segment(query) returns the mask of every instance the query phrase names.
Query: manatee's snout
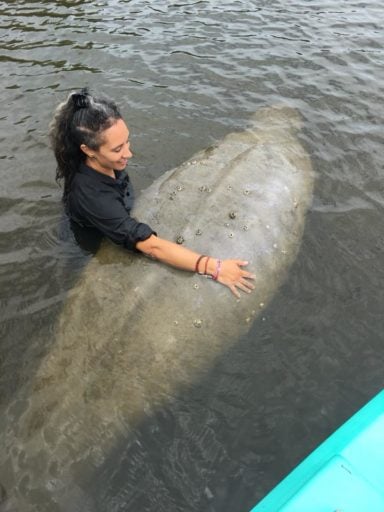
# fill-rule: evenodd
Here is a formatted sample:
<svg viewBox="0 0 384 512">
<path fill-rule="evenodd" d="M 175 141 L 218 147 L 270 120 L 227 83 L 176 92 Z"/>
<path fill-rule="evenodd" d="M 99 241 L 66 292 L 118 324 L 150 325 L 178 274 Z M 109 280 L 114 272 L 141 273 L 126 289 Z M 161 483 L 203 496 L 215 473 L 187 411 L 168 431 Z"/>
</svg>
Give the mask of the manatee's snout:
<svg viewBox="0 0 384 512">
<path fill-rule="evenodd" d="M 284 105 L 274 105 L 276 106 L 266 107 L 259 110 L 250 117 L 251 127 L 256 129 L 285 129 L 290 128 L 295 132 L 300 130 L 303 125 L 303 121 L 302 117 L 296 109 Z"/>
</svg>

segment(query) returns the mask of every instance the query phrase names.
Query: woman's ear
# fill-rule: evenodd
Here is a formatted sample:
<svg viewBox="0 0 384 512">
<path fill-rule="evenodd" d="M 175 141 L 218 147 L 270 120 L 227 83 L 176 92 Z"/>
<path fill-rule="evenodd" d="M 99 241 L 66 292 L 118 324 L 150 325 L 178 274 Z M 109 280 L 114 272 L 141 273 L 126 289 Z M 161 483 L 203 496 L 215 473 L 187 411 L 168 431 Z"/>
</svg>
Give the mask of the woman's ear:
<svg viewBox="0 0 384 512">
<path fill-rule="evenodd" d="M 94 154 L 93 150 L 92 150 L 86 145 L 81 143 L 80 148 L 89 158 L 94 158 L 95 155 Z"/>
</svg>

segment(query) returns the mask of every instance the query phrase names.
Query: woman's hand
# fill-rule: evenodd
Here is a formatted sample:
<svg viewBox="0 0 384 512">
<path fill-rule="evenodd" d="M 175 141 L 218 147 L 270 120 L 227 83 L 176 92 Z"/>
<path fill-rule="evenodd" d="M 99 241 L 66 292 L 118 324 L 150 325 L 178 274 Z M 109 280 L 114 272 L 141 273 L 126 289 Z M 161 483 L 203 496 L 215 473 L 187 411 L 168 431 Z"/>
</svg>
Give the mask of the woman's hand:
<svg viewBox="0 0 384 512">
<path fill-rule="evenodd" d="M 240 298 L 239 290 L 250 293 L 255 287 L 250 280 L 256 279 L 252 273 L 242 269 L 249 263 L 247 261 L 239 260 L 223 260 L 222 262 L 217 281 L 229 287 L 232 293 L 238 298 Z"/>
<path fill-rule="evenodd" d="M 151 257 L 159 260 L 174 267 L 209 275 L 222 284 L 228 286 L 234 295 L 238 298 L 240 297 L 239 290 L 249 293 L 254 289 L 254 285 L 250 281 L 256 278 L 254 275 L 243 269 L 248 263 L 247 261 L 230 259 L 223 260 L 218 264 L 219 260 L 208 256 L 199 254 L 187 248 L 169 241 L 160 238 L 152 234 L 149 238 L 136 244 L 136 248 Z"/>
</svg>

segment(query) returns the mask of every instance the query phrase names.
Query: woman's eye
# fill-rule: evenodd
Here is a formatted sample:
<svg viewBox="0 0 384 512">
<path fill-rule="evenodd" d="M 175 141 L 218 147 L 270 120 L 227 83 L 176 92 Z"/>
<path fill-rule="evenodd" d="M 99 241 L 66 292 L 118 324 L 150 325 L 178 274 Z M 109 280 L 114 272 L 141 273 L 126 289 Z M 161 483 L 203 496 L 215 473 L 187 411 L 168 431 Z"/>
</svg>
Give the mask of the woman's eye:
<svg viewBox="0 0 384 512">
<path fill-rule="evenodd" d="M 119 146 L 119 147 L 114 149 L 112 150 L 116 153 L 118 153 L 122 150 L 123 146 Z M 127 141 L 126 143 L 128 147 L 129 149 L 130 147 L 130 141 Z"/>
</svg>

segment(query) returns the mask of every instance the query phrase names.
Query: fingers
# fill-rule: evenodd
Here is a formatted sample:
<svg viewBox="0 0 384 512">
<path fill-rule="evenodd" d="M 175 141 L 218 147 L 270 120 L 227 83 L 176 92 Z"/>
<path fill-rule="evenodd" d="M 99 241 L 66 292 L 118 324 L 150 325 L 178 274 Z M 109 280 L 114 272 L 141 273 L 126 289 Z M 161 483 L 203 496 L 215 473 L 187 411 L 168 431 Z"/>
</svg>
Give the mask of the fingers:
<svg viewBox="0 0 384 512">
<path fill-rule="evenodd" d="M 250 279 L 255 279 L 255 275 L 250 272 L 243 270 L 241 270 L 241 274 L 243 278 L 244 277 Z M 248 261 L 242 260 L 234 260 L 234 261 L 239 267 L 243 267 L 248 265 L 249 263 Z"/>
<path fill-rule="evenodd" d="M 255 289 L 255 285 L 249 281 L 242 279 L 240 283 L 243 290 L 245 287 L 245 291 L 250 291 Z"/>
<path fill-rule="evenodd" d="M 230 285 L 228 285 L 231 291 L 236 297 L 236 298 L 240 299 L 241 295 L 239 291 L 240 290 L 244 292 L 249 294 L 250 293 L 255 289 L 255 286 L 247 280 L 242 279 L 238 282 Z"/>
<path fill-rule="evenodd" d="M 241 274 L 243 278 L 250 279 L 254 280 L 256 278 L 255 274 L 249 273 L 251 272 L 242 271 Z"/>
<path fill-rule="evenodd" d="M 255 287 L 249 283 L 245 282 L 241 282 L 236 285 L 240 290 L 241 290 L 247 293 L 251 293 L 252 291 Z"/>
<path fill-rule="evenodd" d="M 227 260 L 225 266 L 222 270 L 219 280 L 221 283 L 229 287 L 234 296 L 239 299 L 241 296 L 241 292 L 250 293 L 256 288 L 252 282 L 256 277 L 254 274 L 241 268 L 247 266 L 249 261 L 241 260 Z"/>
<path fill-rule="evenodd" d="M 248 261 L 242 260 L 234 260 L 234 261 L 237 265 L 243 267 L 241 266 L 246 266 L 250 263 Z"/>
<path fill-rule="evenodd" d="M 240 299 L 240 294 L 236 288 L 235 285 L 233 285 L 229 286 L 230 289 L 233 294 L 234 294 L 236 298 Z"/>
<path fill-rule="evenodd" d="M 254 288 L 254 287 L 252 284 L 251 286 L 241 283 L 236 283 L 238 284 L 230 285 L 229 287 L 232 293 L 239 299 L 240 299 L 241 295 L 239 291 L 240 290 L 246 293 L 251 293 Z"/>
</svg>

